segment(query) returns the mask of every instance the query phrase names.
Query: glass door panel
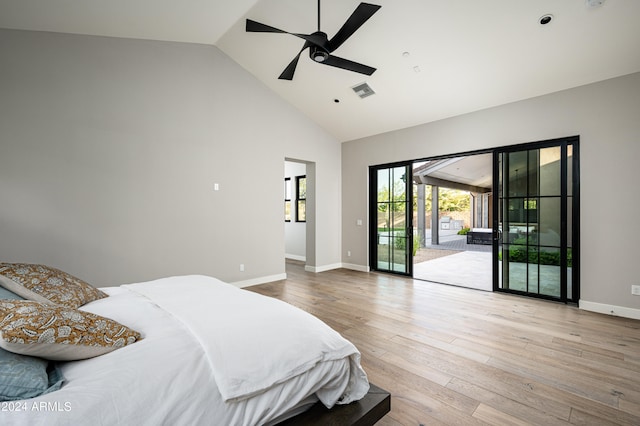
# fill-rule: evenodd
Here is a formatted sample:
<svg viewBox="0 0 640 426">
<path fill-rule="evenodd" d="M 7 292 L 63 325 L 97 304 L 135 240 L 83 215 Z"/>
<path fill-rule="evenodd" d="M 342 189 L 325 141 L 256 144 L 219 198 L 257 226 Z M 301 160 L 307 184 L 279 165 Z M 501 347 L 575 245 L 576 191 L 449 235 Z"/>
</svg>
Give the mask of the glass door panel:
<svg viewBox="0 0 640 426">
<path fill-rule="evenodd" d="M 538 291 L 539 294 L 557 298 L 561 298 L 561 268 L 559 264 L 560 256 L 560 248 L 540 248 L 540 263 L 537 265 L 540 271 L 540 281 L 541 285 Z"/>
<path fill-rule="evenodd" d="M 411 216 L 412 212 L 411 193 L 411 163 L 393 167 L 373 167 L 370 173 L 371 187 L 377 190 L 371 194 L 372 205 L 370 209 L 371 213 L 371 252 L 370 266 L 374 269 L 382 271 L 411 275 L 412 255 L 410 247 L 412 247 Z"/>
<path fill-rule="evenodd" d="M 505 191 L 509 197 L 520 196 L 525 196 L 527 193 L 527 152 L 524 151 L 509 153 L 505 165 L 508 165 L 506 176 L 507 191 Z"/>
<path fill-rule="evenodd" d="M 567 194 L 569 197 L 573 196 L 573 186 L 574 182 L 573 169 L 573 145 L 568 145 L 567 148 Z"/>
<path fill-rule="evenodd" d="M 572 269 L 574 261 L 573 239 L 576 223 L 574 216 L 577 209 L 573 209 L 576 178 L 573 174 L 574 144 L 568 140 L 530 145 L 529 149 L 506 148 L 497 152 L 496 165 L 499 169 L 495 183 L 499 197 L 496 204 L 498 210 L 497 219 L 494 225 L 500 236 L 494 257 L 498 263 L 494 289 L 520 293 L 565 301 L 574 301 L 578 292 L 574 287 L 577 283 Z"/>
<path fill-rule="evenodd" d="M 561 196 L 561 190 L 562 181 L 561 176 L 561 147 L 558 146 L 539 150 L 540 156 L 539 170 L 540 172 L 540 195 L 553 196 Z"/>
</svg>

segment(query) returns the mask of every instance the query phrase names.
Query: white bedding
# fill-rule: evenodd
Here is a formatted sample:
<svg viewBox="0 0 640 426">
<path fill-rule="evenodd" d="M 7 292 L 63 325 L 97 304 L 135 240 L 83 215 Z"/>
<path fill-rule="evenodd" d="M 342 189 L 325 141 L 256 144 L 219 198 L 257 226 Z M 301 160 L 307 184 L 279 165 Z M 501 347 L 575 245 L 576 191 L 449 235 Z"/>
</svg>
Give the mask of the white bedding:
<svg viewBox="0 0 640 426">
<path fill-rule="evenodd" d="M 319 399 L 329 408 L 335 403 L 348 403 L 365 395 L 369 387 L 367 378 L 359 363 L 360 355 L 353 345 L 316 318 L 283 302 L 243 290 L 209 277 L 186 276 L 103 289 L 110 297 L 86 304 L 81 309 L 111 318 L 141 332 L 144 340 L 97 358 L 61 364 L 66 382 L 61 390 L 33 399 L 2 404 L 0 418 L 1 425 L 119 425 L 123 424 L 152 425 L 166 424 L 177 425 L 255 425 L 269 423 L 298 406 Z"/>
</svg>

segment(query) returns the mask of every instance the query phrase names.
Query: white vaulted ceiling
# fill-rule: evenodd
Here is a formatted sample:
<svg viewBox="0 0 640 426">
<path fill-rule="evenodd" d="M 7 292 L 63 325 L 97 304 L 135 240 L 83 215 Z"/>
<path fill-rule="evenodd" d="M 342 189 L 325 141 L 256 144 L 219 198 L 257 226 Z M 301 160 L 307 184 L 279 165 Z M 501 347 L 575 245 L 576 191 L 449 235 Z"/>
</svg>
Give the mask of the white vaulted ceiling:
<svg viewBox="0 0 640 426">
<path fill-rule="evenodd" d="M 640 0 L 608 0 L 600 7 L 590 8 L 585 0 L 439 0 L 368 0 L 383 7 L 334 53 L 338 56 L 378 68 L 371 77 L 314 63 L 306 55 L 302 55 L 293 81 L 284 81 L 277 78 L 303 45 L 303 40 L 285 34 L 245 33 L 245 19 L 249 18 L 290 32 L 311 33 L 317 30 L 317 0 L 184 0 L 180 1 L 158 0 L 0 0 L 0 28 L 9 28 L 208 44 L 215 45 L 266 85 L 341 141 L 346 141 L 445 118 L 640 71 Z M 356 0 L 322 0 L 321 29 L 331 37 L 361 2 Z M 377 94 L 361 100 L 350 88 L 366 81 Z M 550 13 L 555 17 L 547 26 L 539 25 L 539 17 Z"/>
</svg>

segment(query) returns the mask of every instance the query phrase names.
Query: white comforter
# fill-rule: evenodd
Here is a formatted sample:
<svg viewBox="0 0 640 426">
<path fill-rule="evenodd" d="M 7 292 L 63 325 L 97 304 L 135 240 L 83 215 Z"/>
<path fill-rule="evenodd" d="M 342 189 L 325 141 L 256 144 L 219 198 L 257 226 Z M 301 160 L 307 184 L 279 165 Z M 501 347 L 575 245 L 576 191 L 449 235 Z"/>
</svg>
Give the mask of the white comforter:
<svg viewBox="0 0 640 426">
<path fill-rule="evenodd" d="M 353 345 L 316 318 L 286 303 L 243 290 L 209 277 L 199 276 L 183 276 L 112 288 L 102 288 L 111 296 L 83 306 L 83 310 L 112 318 L 141 332 L 144 337 L 142 341 L 99 357 L 62 364 L 62 369 L 66 382 L 61 390 L 33 399 L 15 402 L 0 414 L 0 425 L 120 425 L 124 424 L 147 425 L 255 425 L 269 423 L 303 403 L 313 402 L 314 395 L 328 407 L 360 399 L 369 389 L 366 375 L 360 366 L 360 354 Z"/>
</svg>

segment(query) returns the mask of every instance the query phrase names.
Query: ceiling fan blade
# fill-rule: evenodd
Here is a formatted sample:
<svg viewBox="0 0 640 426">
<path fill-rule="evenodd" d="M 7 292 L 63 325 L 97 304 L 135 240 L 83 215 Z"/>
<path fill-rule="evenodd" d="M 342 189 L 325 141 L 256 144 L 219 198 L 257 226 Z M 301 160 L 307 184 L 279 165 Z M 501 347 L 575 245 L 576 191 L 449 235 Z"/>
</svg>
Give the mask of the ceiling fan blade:
<svg viewBox="0 0 640 426">
<path fill-rule="evenodd" d="M 278 29 L 274 27 L 248 19 L 246 21 L 246 32 L 262 32 L 279 33 L 283 33 L 288 34 L 288 32 Z"/>
<path fill-rule="evenodd" d="M 253 20 L 247 19 L 246 22 L 246 32 L 261 32 L 272 33 L 289 34 L 300 38 L 315 45 L 322 46 L 326 39 L 324 39 L 320 36 L 316 34 L 307 34 L 291 33 Z"/>
<path fill-rule="evenodd" d="M 312 45 L 310 42 L 305 42 L 304 46 L 300 51 L 289 64 L 281 74 L 278 78 L 285 80 L 292 80 L 301 54 L 305 49 Z"/>
<path fill-rule="evenodd" d="M 331 66 L 355 72 L 367 75 L 372 75 L 376 70 L 376 68 L 371 67 L 342 58 L 330 55 L 326 60 L 320 63 Z"/>
<path fill-rule="evenodd" d="M 339 47 L 372 16 L 382 7 L 380 6 L 367 3 L 360 3 L 356 9 L 340 29 L 329 42 L 328 46 L 329 48 L 329 52 L 332 52 Z"/>
</svg>

